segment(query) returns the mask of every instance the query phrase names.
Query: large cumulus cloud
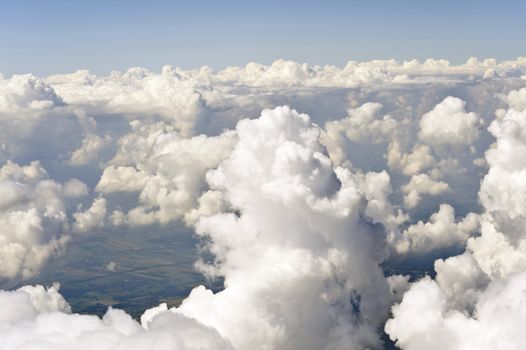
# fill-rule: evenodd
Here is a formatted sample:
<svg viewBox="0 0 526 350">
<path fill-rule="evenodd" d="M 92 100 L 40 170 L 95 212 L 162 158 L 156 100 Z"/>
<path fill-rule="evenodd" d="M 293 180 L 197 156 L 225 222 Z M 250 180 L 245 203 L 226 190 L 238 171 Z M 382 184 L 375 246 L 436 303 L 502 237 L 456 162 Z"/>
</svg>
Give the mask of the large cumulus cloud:
<svg viewBox="0 0 526 350">
<path fill-rule="evenodd" d="M 385 233 L 363 219 L 367 203 L 360 181 L 346 168 L 334 168 L 319 141 L 320 129 L 312 125 L 307 115 L 300 114 L 286 107 L 264 111 L 259 119 L 241 121 L 236 128 L 239 140 L 229 158 L 207 174 L 208 182 L 214 190 L 222 191 L 230 204 L 241 213 L 220 213 L 198 220 L 197 233 L 210 238 L 209 248 L 216 258 L 215 264 L 200 264 L 200 268 L 206 273 L 225 277 L 225 289 L 215 294 L 201 287 L 196 288 L 178 309 L 183 314 L 194 317 L 215 328 L 239 349 L 261 349 L 270 348 L 293 349 L 302 348 L 306 349 L 363 347 L 376 348 L 381 346 L 376 330 L 383 320 L 389 298 L 388 285 L 378 265 L 384 255 Z"/>
</svg>

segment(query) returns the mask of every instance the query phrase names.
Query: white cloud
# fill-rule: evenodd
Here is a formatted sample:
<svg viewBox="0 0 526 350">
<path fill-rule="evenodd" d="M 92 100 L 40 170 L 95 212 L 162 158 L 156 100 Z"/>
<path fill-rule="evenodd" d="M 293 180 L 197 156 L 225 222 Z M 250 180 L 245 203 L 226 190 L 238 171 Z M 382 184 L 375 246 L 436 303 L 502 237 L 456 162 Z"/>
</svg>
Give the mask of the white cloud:
<svg viewBox="0 0 526 350">
<path fill-rule="evenodd" d="M 208 171 L 206 178 L 212 190 L 200 198 L 197 221 L 197 233 L 209 239 L 208 249 L 216 256 L 215 264 L 197 264 L 204 273 L 225 277 L 225 289 L 215 294 L 201 286 L 194 289 L 178 308 L 168 310 L 165 304 L 146 311 L 140 325 L 122 311 L 110 309 L 102 319 L 93 316 L 70 314 L 67 304 L 47 302 L 47 309 L 36 308 L 34 300 L 48 300 L 50 294 L 62 301 L 53 290 L 34 287 L 40 296 L 29 297 L 25 291 L 4 292 L 18 295 L 9 302 L 14 310 L 29 310 L 23 314 L 8 314 L 0 325 L 0 348 L 18 349 L 24 344 L 32 344 L 41 349 L 52 343 L 54 349 L 83 348 L 112 349 L 117 348 L 142 349 L 154 346 L 160 349 L 258 349 L 270 348 L 291 349 L 345 348 L 352 346 L 363 348 L 381 348 L 381 342 L 377 330 L 385 319 L 394 291 L 405 289 L 403 281 L 387 281 L 378 265 L 385 257 L 385 231 L 374 222 L 388 222 L 394 208 L 386 201 L 391 189 L 388 173 L 353 174 L 346 168 L 334 168 L 319 140 L 322 129 L 312 124 L 308 116 L 284 106 L 271 110 L 265 110 L 259 119 L 241 121 L 237 127 L 234 148 L 215 170 Z M 106 214 L 106 201 L 98 197 L 89 209 L 75 214 L 75 230 L 87 230 L 102 224 Z M 159 155 L 177 153 L 178 137 L 161 133 Z M 216 159 L 207 146 L 208 138 L 191 138 L 200 147 L 195 150 L 203 152 L 198 159 Z M 229 205 L 209 208 L 209 200 L 222 199 Z"/>
<path fill-rule="evenodd" d="M 337 164 L 341 164 L 347 158 L 344 149 L 345 146 L 342 139 L 343 136 L 354 142 L 361 143 L 379 143 L 389 141 L 398 126 L 398 122 L 389 115 L 379 116 L 379 112 L 382 108 L 382 105 L 378 103 L 367 103 L 359 107 L 348 110 L 349 116 L 340 120 L 327 122 L 325 126 L 326 132 L 323 133 L 322 141 L 327 147 L 332 160 Z"/>
<path fill-rule="evenodd" d="M 239 217 L 232 213 L 225 212 L 202 218 L 197 222 L 197 233 L 210 239 L 209 249 L 217 259 L 211 266 L 202 262 L 198 265 L 206 274 L 225 276 L 225 290 L 216 293 L 198 286 L 177 310 L 214 328 L 238 349 L 273 349 L 366 348 L 380 348 L 381 344 L 375 330 L 382 323 L 390 295 L 390 288 L 377 264 L 383 259 L 385 232 L 373 230 L 363 219 L 369 208 L 362 191 L 370 193 L 371 201 L 384 199 L 384 189 L 374 192 L 374 183 L 389 182 L 386 173 L 372 175 L 364 182 L 372 187 L 370 191 L 361 186 L 363 179 L 344 168 L 333 169 L 319 141 L 321 130 L 312 124 L 308 116 L 284 106 L 271 110 L 265 110 L 259 119 L 241 121 L 236 129 L 239 140 L 231 154 L 217 169 L 208 172 L 207 179 L 212 189 L 223 192 L 230 205 L 240 213 Z"/>
<path fill-rule="evenodd" d="M 220 337 L 215 331 L 181 315 L 158 308 L 145 312 L 148 317 L 142 325 L 123 311 L 110 308 L 102 319 L 89 315 L 72 314 L 70 307 L 58 292 L 58 285 L 46 289 L 41 286 L 27 286 L 15 291 L 0 291 L 0 307 L 3 311 L 0 315 L 0 348 L 7 350 L 28 349 L 56 349 L 60 350 L 75 349 L 99 349 L 103 350 L 120 349 L 141 350 L 145 349 L 174 350 L 232 350 L 231 345 Z"/>
<path fill-rule="evenodd" d="M 140 192 L 145 186 L 148 180 L 149 176 L 143 172 L 139 171 L 135 167 L 110 165 L 104 169 L 103 173 L 96 187 L 96 190 L 102 193 L 123 192 Z"/>
<path fill-rule="evenodd" d="M 41 167 L 39 161 L 33 161 L 27 166 L 20 166 L 20 165 L 10 161 L 9 161 L 0 168 L 0 180 L 6 180 L 10 179 L 19 182 L 33 182 L 41 180 L 47 178 L 48 175 L 44 168 Z"/>
<path fill-rule="evenodd" d="M 112 272 L 114 272 L 115 271 L 117 266 L 115 262 L 113 261 L 109 262 L 106 266 L 106 270 Z"/>
<path fill-rule="evenodd" d="M 0 277 L 12 278 L 20 275 L 25 278 L 34 275 L 49 257 L 62 251 L 69 238 L 68 234 L 69 228 L 67 221 L 64 199 L 65 194 L 62 185 L 54 181 L 47 179 L 47 172 L 40 166 L 39 162 L 33 162 L 26 166 L 22 166 L 9 162 L 0 169 L 0 192 L 2 196 L 0 200 Z"/>
<path fill-rule="evenodd" d="M 210 216 L 217 213 L 228 210 L 229 206 L 226 202 L 224 198 L 223 192 L 210 190 L 201 195 L 198 199 L 198 204 L 197 208 L 193 209 L 185 214 L 184 219 L 186 223 L 193 226 L 201 216 Z"/>
<path fill-rule="evenodd" d="M 65 197 L 73 198 L 77 198 L 82 197 L 88 194 L 89 193 L 89 189 L 85 183 L 77 179 L 71 179 L 64 183 L 63 192 Z"/>
<path fill-rule="evenodd" d="M 507 96 L 507 100 L 510 107 L 510 108 L 514 109 L 518 111 L 523 111 L 526 107 L 526 88 L 523 88 L 519 90 L 510 91 L 510 92 Z"/>
<path fill-rule="evenodd" d="M 448 96 L 431 111 L 422 116 L 420 123 L 420 130 L 418 135 L 421 140 L 430 145 L 436 146 L 445 145 L 470 145 L 479 137 L 479 128 L 481 125 L 481 118 L 475 113 L 465 111 L 465 102 L 458 98 Z"/>
<path fill-rule="evenodd" d="M 94 200 L 91 206 L 87 210 L 83 211 L 79 211 L 73 214 L 74 219 L 73 228 L 74 232 L 86 232 L 94 230 L 102 227 L 105 225 L 107 212 L 107 202 L 103 197 L 99 197 Z"/>
<path fill-rule="evenodd" d="M 0 116 L 5 116 L 12 113 L 19 113 L 43 110 L 64 104 L 62 100 L 56 93 L 53 88 L 40 79 L 31 75 L 14 75 L 9 79 L 0 79 Z"/>
<path fill-rule="evenodd" d="M 31 133 L 34 128 L 45 114 L 64 105 L 63 100 L 56 93 L 52 87 L 41 79 L 30 75 L 14 75 L 8 79 L 0 79 L 0 163 L 3 159 L 8 160 L 19 151 L 20 146 L 20 139 L 30 139 Z"/>
<path fill-rule="evenodd" d="M 364 176 L 362 185 L 360 186 L 364 192 L 367 202 L 367 206 L 364 213 L 374 222 L 380 223 L 389 231 L 394 231 L 403 223 L 409 220 L 409 216 L 403 213 L 401 209 L 396 207 L 389 201 L 389 197 L 392 193 L 391 180 L 386 170 L 379 173 L 369 172 Z"/>
<path fill-rule="evenodd" d="M 465 244 L 468 238 L 475 233 L 478 228 L 478 218 L 476 214 L 471 213 L 461 220 L 456 221 L 454 208 L 447 204 L 442 204 L 437 212 L 431 215 L 430 220 L 425 223 L 421 221 L 410 226 L 402 232 L 401 240 L 396 243 L 396 249 L 398 253 L 404 253 L 411 252 L 415 254 L 422 254 L 435 249 L 446 248 L 454 245 Z"/>
<path fill-rule="evenodd" d="M 44 347 L 52 340 L 54 348 L 183 348 L 230 348 L 229 341 L 237 348 L 382 348 L 377 332 L 387 316 L 388 307 L 410 287 L 407 276 L 384 277 L 377 265 L 387 256 L 387 239 L 402 239 L 405 250 L 422 252 L 468 241 L 466 254 L 435 262 L 436 286 L 447 302 L 445 318 L 455 310 L 469 316 L 490 282 L 504 279 L 525 269 L 523 187 L 523 91 L 520 76 L 526 74 L 526 59 L 505 62 L 471 59 L 459 66 L 443 60 L 349 62 L 345 67 L 317 66 L 279 60 L 268 66 L 253 63 L 217 71 L 207 67 L 187 71 L 167 66 L 158 74 L 138 67 L 99 78 L 85 71 L 39 79 L 29 75 L 0 80 L 0 165 L 0 277 L 31 276 L 47 258 L 63 251 L 71 226 L 75 232 L 96 230 L 107 225 L 164 223 L 182 219 L 190 226 L 196 225 L 216 259 L 212 264 L 197 263 L 204 274 L 225 276 L 226 290 L 215 294 L 199 286 L 178 310 L 161 305 L 144 313 L 141 325 L 120 310 L 110 310 L 104 319 L 69 314 L 66 306 L 36 307 L 22 291 L 15 292 L 20 301 L 8 302 L 25 321 L 17 320 L 15 313 L 3 313 L 10 327 L 0 327 L 0 348 L 20 348 L 22 343 Z M 465 168 L 484 165 L 480 146 L 488 143 L 489 134 L 480 128 L 481 120 L 507 104 L 516 111 L 500 111 L 490 130 L 498 139 L 486 157 L 489 170 L 479 194 L 487 213 L 481 215 L 481 237 L 471 237 L 477 225 L 474 214 L 455 219 L 453 207 L 446 204 L 428 220 L 415 223 L 399 208 L 404 194 L 408 205 L 415 206 L 422 194 L 437 195 L 452 185 L 451 198 L 473 206 L 473 194 L 457 183 Z M 311 123 L 309 118 L 284 107 L 267 111 L 258 119 L 240 122 L 236 131 L 224 131 L 244 118 L 256 116 L 262 108 L 288 104 L 308 113 L 324 130 Z M 75 209 L 78 199 L 90 193 L 101 170 L 105 166 L 95 189 L 99 194 L 88 207 Z M 117 192 L 138 192 L 138 203 L 119 203 Z M 49 174 L 37 162 L 24 167 L 28 159 L 41 159 Z M 470 182 L 478 184 L 481 175 L 468 174 Z M 466 111 L 464 102 L 447 95 L 463 96 L 471 112 Z M 68 180 L 70 173 L 86 182 Z M 38 286 L 33 295 L 46 295 Z M 454 152 L 461 144 L 466 152 Z M 389 145 L 383 160 L 384 143 Z M 413 305 L 409 296 L 404 305 Z M 116 148 L 106 147 L 115 140 Z M 397 317 L 404 317 L 403 307 Z"/>
<path fill-rule="evenodd" d="M 526 343 L 526 338 L 519 326 L 526 318 L 526 310 L 523 293 L 526 282 L 526 237 L 523 230 L 526 219 L 524 176 L 526 162 L 522 161 L 526 145 L 526 113 L 510 109 L 491 124 L 489 131 L 497 138 L 496 143 L 485 153 L 489 171 L 482 181 L 479 196 L 485 211 L 479 218 L 481 230 L 480 236 L 469 238 L 465 254 L 434 262 L 437 273 L 436 281 L 426 278 L 413 284 L 405 295 L 401 304 L 393 308 L 393 318 L 387 323 L 385 328 L 390 337 L 397 340 L 402 349 L 439 349 L 448 348 L 471 349 L 521 349 Z"/>
<path fill-rule="evenodd" d="M 433 196 L 444 193 L 450 189 L 448 184 L 442 181 L 436 181 L 432 179 L 429 175 L 425 174 L 419 174 L 417 175 L 413 175 L 410 180 L 407 184 L 402 186 L 402 190 L 405 195 L 404 198 L 404 202 L 405 206 L 409 208 L 413 208 L 420 202 L 422 193 Z"/>
<path fill-rule="evenodd" d="M 485 288 L 490 280 L 480 268 L 477 262 L 469 252 L 464 252 L 462 255 L 454 256 L 444 259 L 435 260 L 434 267 L 437 273 L 436 280 L 442 291 L 447 295 L 449 303 L 459 310 L 472 310 L 477 300 L 481 289 Z"/>
<path fill-rule="evenodd" d="M 124 191 L 139 192 L 139 206 L 131 210 L 123 221 L 133 225 L 142 225 L 157 222 L 165 223 L 181 218 L 198 205 L 198 199 L 201 193 L 206 189 L 204 176 L 207 170 L 214 168 L 231 152 L 236 135 L 231 131 L 227 131 L 218 136 L 212 137 L 201 135 L 188 138 L 183 137 L 171 127 L 161 123 L 150 125 L 137 121 L 132 122 L 133 131 L 121 138 L 118 142 L 120 146 L 118 151 L 111 163 L 104 171 L 96 188 L 100 193 L 108 193 Z"/>
<path fill-rule="evenodd" d="M 403 350 L 438 349 L 479 349 L 484 350 L 503 349 L 518 350 L 523 348 L 526 344 L 526 337 L 522 326 L 526 320 L 526 303 L 524 291 L 526 287 L 526 273 L 523 272 L 504 281 L 500 280 L 493 281 L 480 295 L 470 315 L 454 309 L 449 306 L 448 298 L 436 283 L 427 277 L 414 285 L 404 296 L 402 303 L 393 309 L 394 319 L 387 321 L 386 330 L 389 334 L 397 334 L 398 344 Z"/>
<path fill-rule="evenodd" d="M 431 149 L 428 145 L 416 144 L 412 149 L 410 153 L 403 153 L 400 143 L 395 140 L 389 145 L 386 157 L 388 166 L 392 169 L 400 170 L 405 175 L 410 176 L 415 175 L 434 166 L 436 161 L 432 153 Z"/>
<path fill-rule="evenodd" d="M 512 218 L 526 215 L 526 160 L 524 156 L 526 149 L 526 112 L 518 112 L 514 110 L 509 110 L 503 118 L 495 120 L 490 126 L 489 130 L 497 139 L 497 143 L 486 152 L 486 159 L 490 168 L 481 186 L 480 195 L 481 202 L 489 211 L 500 210 L 504 211 Z"/>
<path fill-rule="evenodd" d="M 186 137 L 194 132 L 194 128 L 205 108 L 205 100 L 198 88 L 203 87 L 206 91 L 206 84 L 195 79 L 181 79 L 178 73 L 167 65 L 160 74 L 155 74 L 145 69 L 137 67 L 129 69 L 126 73 L 113 72 L 110 76 L 103 78 L 96 78 L 84 71 L 80 71 L 72 75 L 60 75 L 49 77 L 48 81 L 67 104 L 87 105 L 90 112 L 95 113 L 105 112 L 115 114 L 140 115 L 152 117 L 160 116 L 167 121 L 172 122 Z"/>
<path fill-rule="evenodd" d="M 105 135 L 103 138 L 97 135 L 93 134 L 87 134 L 84 138 L 80 147 L 72 153 L 69 162 L 73 165 L 77 166 L 84 165 L 93 160 L 96 159 L 100 151 L 110 143 L 112 139 L 109 135 Z"/>
</svg>

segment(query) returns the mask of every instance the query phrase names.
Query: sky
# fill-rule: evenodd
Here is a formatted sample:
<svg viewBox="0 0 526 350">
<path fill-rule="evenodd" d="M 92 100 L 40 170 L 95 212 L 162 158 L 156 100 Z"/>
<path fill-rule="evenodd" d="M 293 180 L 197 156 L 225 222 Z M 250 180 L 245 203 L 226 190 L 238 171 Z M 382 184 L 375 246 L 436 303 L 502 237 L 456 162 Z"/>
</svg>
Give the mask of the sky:
<svg viewBox="0 0 526 350">
<path fill-rule="evenodd" d="M 394 59 L 403 60 L 409 59 L 444 58 L 458 64 L 473 56 L 512 59 L 525 54 L 526 32 L 521 28 L 526 8 L 526 2 L 510 0 L 500 1 L 447 0 L 439 1 L 390 0 L 350 1 L 203 1 L 137 1 L 97 0 L 93 1 L 49 0 L 0 1 L 0 72 L 6 76 L 16 73 L 31 73 L 42 75 L 71 71 L 83 68 L 98 74 L 140 66 L 158 71 L 163 65 L 168 64 L 188 69 L 206 65 L 216 68 L 245 64 L 252 61 L 268 64 L 279 58 L 314 64 L 333 64 L 342 66 L 349 60 Z"/>
</svg>

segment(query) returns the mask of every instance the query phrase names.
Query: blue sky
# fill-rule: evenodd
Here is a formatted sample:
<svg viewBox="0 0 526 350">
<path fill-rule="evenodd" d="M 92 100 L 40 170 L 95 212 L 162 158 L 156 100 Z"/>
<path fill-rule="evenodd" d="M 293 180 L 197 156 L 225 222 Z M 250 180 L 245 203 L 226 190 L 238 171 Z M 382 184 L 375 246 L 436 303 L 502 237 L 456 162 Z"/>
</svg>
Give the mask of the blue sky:
<svg viewBox="0 0 526 350">
<path fill-rule="evenodd" d="M 125 69 L 131 66 L 143 66 L 157 71 L 164 63 L 189 69 L 205 65 L 220 68 L 230 65 L 243 65 L 251 61 L 270 63 L 279 57 L 314 64 L 343 64 L 350 59 L 361 60 L 393 58 L 404 59 L 446 58 L 456 63 L 465 61 L 470 56 L 510 59 L 526 54 L 526 31 L 524 24 L 526 1 L 445 0 L 439 1 L 390 0 L 348 1 L 204 1 L 66 0 L 26 0 L 8 1 L 0 0 L 0 71 L 5 75 L 30 72 L 41 75 L 86 68 L 98 74 Z"/>
</svg>

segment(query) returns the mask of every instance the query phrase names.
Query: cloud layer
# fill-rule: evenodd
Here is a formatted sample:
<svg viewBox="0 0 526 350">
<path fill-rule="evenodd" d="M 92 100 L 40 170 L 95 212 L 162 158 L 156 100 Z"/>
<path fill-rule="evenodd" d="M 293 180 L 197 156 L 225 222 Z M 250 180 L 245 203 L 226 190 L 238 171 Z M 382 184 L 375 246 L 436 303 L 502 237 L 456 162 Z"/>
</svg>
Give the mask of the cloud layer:
<svg viewBox="0 0 526 350">
<path fill-rule="evenodd" d="M 169 309 L 165 303 L 145 310 L 139 322 L 123 311 L 110 308 L 104 317 L 74 314 L 57 287 L 28 286 L 0 293 L 0 349 L 125 349 L 383 349 L 382 328 L 403 349 L 523 348 L 525 340 L 517 325 L 522 324 L 526 260 L 523 225 L 526 220 L 526 129 L 525 58 L 502 62 L 472 59 L 459 66 L 442 60 L 349 62 L 345 67 L 307 65 L 281 59 L 268 66 L 255 63 L 216 71 L 207 67 L 187 71 L 165 65 L 158 74 L 139 67 L 98 77 L 85 70 L 46 77 L 18 75 L 0 80 L 0 281 L 14 282 L 36 275 L 49 258 L 57 257 L 81 235 L 126 225 L 145 231 L 148 225 L 183 221 L 199 237 L 203 254 L 196 259 L 195 268 L 209 278 L 224 280 L 224 289 L 216 292 L 197 285 L 179 307 Z M 426 257 L 453 248 L 462 255 L 440 255 L 435 264 L 436 278 L 398 275 L 387 276 L 383 268 L 395 258 Z M 116 270 L 115 262 L 106 269 Z"/>
</svg>

